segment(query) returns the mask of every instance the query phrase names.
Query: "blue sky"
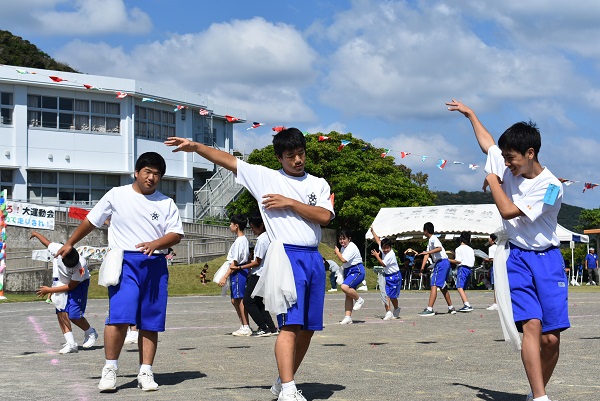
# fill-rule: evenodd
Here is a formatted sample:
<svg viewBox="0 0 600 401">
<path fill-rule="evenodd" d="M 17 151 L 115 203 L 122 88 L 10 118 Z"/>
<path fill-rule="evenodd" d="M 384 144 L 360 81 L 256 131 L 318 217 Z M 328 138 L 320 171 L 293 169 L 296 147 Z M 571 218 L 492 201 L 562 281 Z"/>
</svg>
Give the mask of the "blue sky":
<svg viewBox="0 0 600 401">
<path fill-rule="evenodd" d="M 531 119 L 537 123 L 542 133 L 541 163 L 559 177 L 580 181 L 565 188 L 565 203 L 588 208 L 600 208 L 600 187 L 582 193 L 584 182 L 600 183 L 600 138 L 598 134 L 600 103 L 600 48 L 596 43 L 600 33 L 600 2 L 589 0 L 556 3 L 538 0 L 464 1 L 306 0 L 221 1 L 217 2 L 150 0 L 22 0 L 2 5 L 0 27 L 28 40 L 50 55 L 85 73 L 138 79 L 205 94 L 217 103 L 247 110 L 247 121 L 263 122 L 268 125 L 247 132 L 248 125 L 236 125 L 235 148 L 249 152 L 270 143 L 272 125 L 296 126 L 306 132 L 349 132 L 380 147 L 392 149 L 390 155 L 414 170 L 428 173 L 431 190 L 480 190 L 484 175 L 481 169 L 470 171 L 468 163 L 483 165 L 486 160 L 475 142 L 469 122 L 459 114 L 447 112 L 443 102 L 455 97 L 473 108 L 496 139 L 513 122 Z M 436 167 L 439 158 L 449 160 L 443 171 Z M 417 154 L 400 160 L 400 151 Z M 418 155 L 430 156 L 424 163 Z"/>
</svg>

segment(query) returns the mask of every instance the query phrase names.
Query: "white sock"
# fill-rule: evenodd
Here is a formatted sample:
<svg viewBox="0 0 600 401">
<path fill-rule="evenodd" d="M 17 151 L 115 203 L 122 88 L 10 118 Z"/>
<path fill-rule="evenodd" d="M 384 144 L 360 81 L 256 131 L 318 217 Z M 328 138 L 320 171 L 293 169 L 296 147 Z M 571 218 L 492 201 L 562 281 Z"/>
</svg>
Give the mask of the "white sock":
<svg viewBox="0 0 600 401">
<path fill-rule="evenodd" d="M 241 327 L 245 330 L 249 329 L 249 325 L 244 325 Z"/>
<path fill-rule="evenodd" d="M 547 395 L 544 395 L 544 396 L 532 399 L 534 400 L 532 401 L 550 401 Z"/>
<path fill-rule="evenodd" d="M 291 394 L 293 394 L 297 392 L 295 381 L 293 381 L 286 383 L 282 383 L 282 394 L 286 395 Z"/>
<path fill-rule="evenodd" d="M 69 344 L 75 344 L 75 342 L 73 332 L 66 332 L 65 334 L 64 332 L 64 337 L 68 345 Z"/>
<path fill-rule="evenodd" d="M 139 371 L 140 373 L 145 372 L 152 372 L 152 365 L 148 364 L 141 364 L 140 367 Z"/>
<path fill-rule="evenodd" d="M 453 305 L 449 305 L 448 308 L 450 310 L 454 308 Z"/>
<path fill-rule="evenodd" d="M 429 311 L 433 311 L 433 307 L 429 307 L 428 305 L 427 310 Z"/>
<path fill-rule="evenodd" d="M 118 360 L 105 360 L 105 365 L 110 365 L 114 367 L 116 370 L 118 367 Z"/>
<path fill-rule="evenodd" d="M 471 306 L 469 302 L 465 302 L 464 305 L 468 307 L 470 307 Z"/>
</svg>

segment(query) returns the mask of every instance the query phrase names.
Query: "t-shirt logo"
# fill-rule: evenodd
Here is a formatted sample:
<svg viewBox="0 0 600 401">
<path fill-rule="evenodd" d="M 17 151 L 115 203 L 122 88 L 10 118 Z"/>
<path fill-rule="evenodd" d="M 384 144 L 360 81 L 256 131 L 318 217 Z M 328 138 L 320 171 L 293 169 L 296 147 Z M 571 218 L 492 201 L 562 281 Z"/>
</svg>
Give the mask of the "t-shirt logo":
<svg viewBox="0 0 600 401">
<path fill-rule="evenodd" d="M 156 212 L 153 212 L 151 215 L 152 220 L 158 220 L 159 216 L 160 215 Z"/>
<path fill-rule="evenodd" d="M 315 206 L 317 203 L 317 198 L 314 192 L 309 195 L 308 196 L 308 204 L 312 206 Z"/>
</svg>

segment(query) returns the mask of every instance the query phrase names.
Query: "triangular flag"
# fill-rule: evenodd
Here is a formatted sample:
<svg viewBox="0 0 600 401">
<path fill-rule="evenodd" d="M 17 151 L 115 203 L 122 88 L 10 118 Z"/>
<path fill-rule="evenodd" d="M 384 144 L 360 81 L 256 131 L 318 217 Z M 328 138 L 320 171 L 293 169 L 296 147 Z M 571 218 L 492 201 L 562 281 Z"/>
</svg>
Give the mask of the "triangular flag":
<svg viewBox="0 0 600 401">
<path fill-rule="evenodd" d="M 66 81 L 66 80 L 61 78 L 57 76 L 49 76 L 49 78 L 55 82 L 59 82 Z"/>
<path fill-rule="evenodd" d="M 560 178 L 557 179 L 566 186 L 570 186 L 572 184 L 576 182 L 576 181 Z"/>
<path fill-rule="evenodd" d="M 279 132 L 280 132 L 286 129 L 286 127 L 284 126 L 277 126 L 272 128 L 272 131 Z"/>
<path fill-rule="evenodd" d="M 74 218 L 78 220 L 85 220 L 86 217 L 89 212 L 90 211 L 82 208 L 74 207 L 69 207 L 68 214 L 69 217 Z"/>
<path fill-rule="evenodd" d="M 128 96 L 128 94 L 124 92 L 116 92 L 116 98 L 121 99 L 126 98 L 124 97 Z"/>
<path fill-rule="evenodd" d="M 160 102 L 157 100 L 152 98 L 148 98 L 144 97 L 142 98 L 142 102 Z"/>
<path fill-rule="evenodd" d="M 381 153 L 381 157 L 384 158 L 387 156 L 387 152 L 388 153 L 392 150 L 390 149 L 384 149 L 384 152 Z"/>
<path fill-rule="evenodd" d="M 86 89 L 93 90 L 98 90 L 100 89 L 92 85 L 87 84 L 83 84 L 83 85 Z"/>
<path fill-rule="evenodd" d="M 304 131 L 303 134 L 305 136 L 307 136 L 311 134 L 307 131 Z"/>
<path fill-rule="evenodd" d="M 252 126 L 248 128 L 247 129 L 247 130 L 254 129 L 255 129 L 266 124 L 258 122 L 253 122 Z"/>
<path fill-rule="evenodd" d="M 338 151 L 340 151 L 346 146 L 352 142 L 348 140 L 341 140 L 341 143 L 339 147 L 338 146 Z"/>
<path fill-rule="evenodd" d="M 401 154 L 401 158 L 404 158 L 412 153 L 409 152 L 403 152 L 402 150 Z"/>
<path fill-rule="evenodd" d="M 240 121 L 240 119 L 236 117 L 228 115 L 225 116 L 225 117 L 229 123 L 230 121 L 231 123 Z"/>
<path fill-rule="evenodd" d="M 469 164 L 469 168 L 472 170 L 476 170 L 479 166 L 475 164 Z"/>
<path fill-rule="evenodd" d="M 31 74 L 27 71 L 19 69 L 14 69 L 20 74 Z"/>
<path fill-rule="evenodd" d="M 320 137 L 319 135 L 318 141 L 325 141 L 329 139 L 329 138 L 330 137 L 326 136 L 321 135 Z"/>
<path fill-rule="evenodd" d="M 205 115 L 209 115 L 211 113 L 207 110 L 202 108 L 202 109 L 199 110 L 199 114 L 205 116 Z"/>
<path fill-rule="evenodd" d="M 178 112 L 176 111 L 184 109 L 186 108 L 186 106 L 180 105 L 175 105 L 174 112 Z"/>
<path fill-rule="evenodd" d="M 593 189 L 595 187 L 599 186 L 599 184 L 591 183 L 585 183 L 584 186 L 583 193 L 585 193 L 586 189 Z"/>
<path fill-rule="evenodd" d="M 422 155 L 421 157 L 422 161 L 422 162 L 426 162 L 425 161 L 429 156 Z"/>
<path fill-rule="evenodd" d="M 443 169 L 446 166 L 447 160 L 443 159 L 439 159 L 437 166 L 439 169 Z"/>
</svg>

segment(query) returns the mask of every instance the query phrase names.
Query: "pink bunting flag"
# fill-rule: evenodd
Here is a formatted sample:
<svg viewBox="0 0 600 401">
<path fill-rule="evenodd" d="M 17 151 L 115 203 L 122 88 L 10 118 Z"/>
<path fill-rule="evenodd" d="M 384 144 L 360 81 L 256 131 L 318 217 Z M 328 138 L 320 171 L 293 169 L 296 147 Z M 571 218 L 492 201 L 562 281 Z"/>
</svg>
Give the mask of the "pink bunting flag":
<svg viewBox="0 0 600 401">
<path fill-rule="evenodd" d="M 446 166 L 447 160 L 443 159 L 439 159 L 437 166 L 439 169 L 443 169 Z"/>
<path fill-rule="evenodd" d="M 255 129 L 266 124 L 258 122 L 253 122 L 252 126 L 248 128 L 247 129 L 247 130 L 254 129 Z"/>
<path fill-rule="evenodd" d="M 205 116 L 210 114 L 211 113 L 207 110 L 202 108 L 202 109 L 199 110 L 199 114 Z"/>
<path fill-rule="evenodd" d="M 331 138 L 327 137 L 329 136 L 325 136 L 321 135 L 320 137 L 319 135 L 318 141 L 325 141 Z"/>
<path fill-rule="evenodd" d="M 409 152 L 403 152 L 402 150 L 401 154 L 401 158 L 405 158 L 407 156 L 412 154 Z"/>
<path fill-rule="evenodd" d="M 49 76 L 49 78 L 55 82 L 57 82 L 68 81 L 57 76 Z"/>
<path fill-rule="evenodd" d="M 231 123 L 235 122 L 239 122 L 241 120 L 238 118 L 233 116 L 227 115 L 224 117 L 228 120 L 227 121 Z"/>
<path fill-rule="evenodd" d="M 128 96 L 128 94 L 124 92 L 116 92 L 116 98 L 121 99 L 126 98 L 124 97 Z"/>
</svg>

